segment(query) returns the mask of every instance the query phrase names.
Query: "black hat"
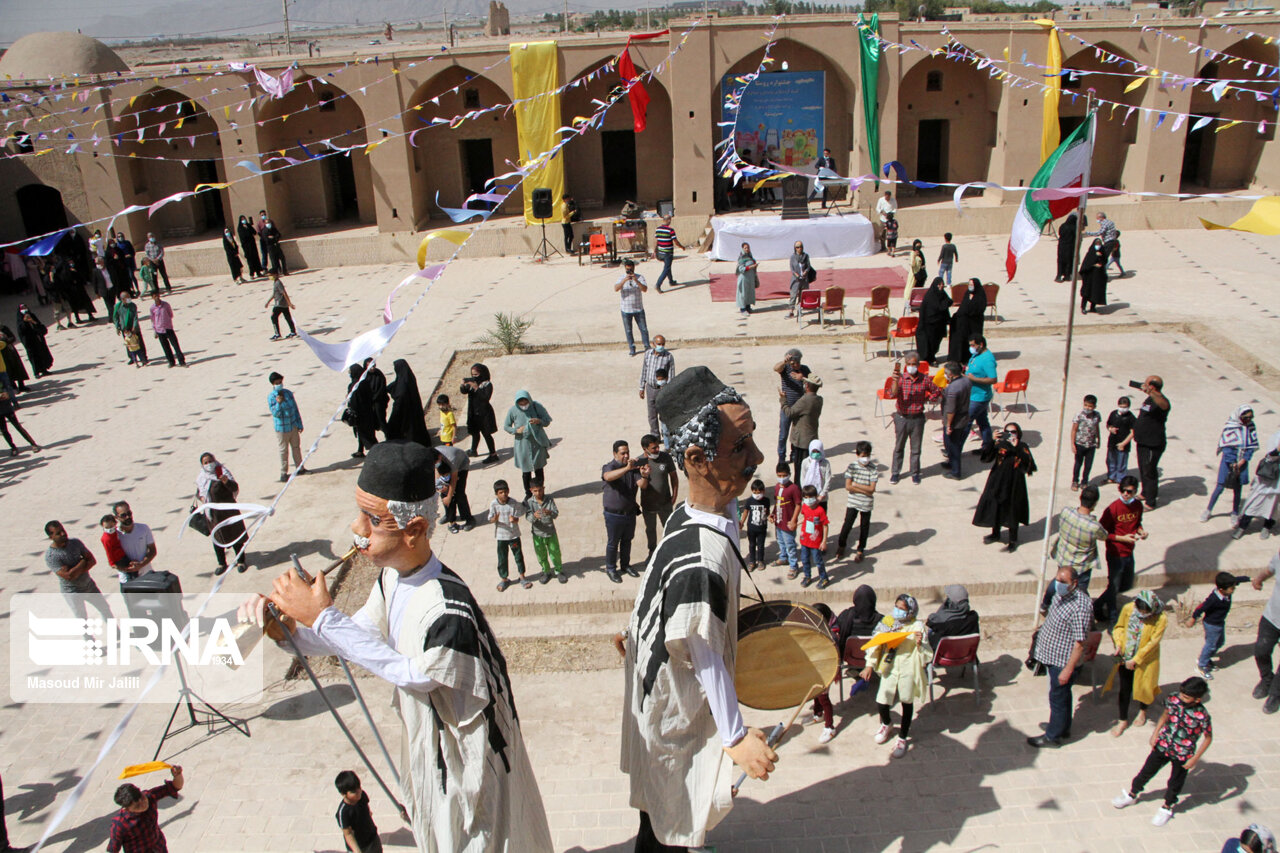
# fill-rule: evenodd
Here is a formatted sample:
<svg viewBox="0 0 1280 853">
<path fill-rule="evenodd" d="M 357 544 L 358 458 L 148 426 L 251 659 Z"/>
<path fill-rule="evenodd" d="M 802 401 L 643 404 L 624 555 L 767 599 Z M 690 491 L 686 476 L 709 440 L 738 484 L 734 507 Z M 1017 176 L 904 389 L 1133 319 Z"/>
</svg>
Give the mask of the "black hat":
<svg viewBox="0 0 1280 853">
<path fill-rule="evenodd" d="M 389 501 L 415 502 L 427 499 L 435 494 L 435 451 L 416 442 L 400 440 L 382 441 L 369 450 L 358 479 L 358 487 L 367 493 Z"/>
<path fill-rule="evenodd" d="M 656 401 L 656 408 L 662 421 L 672 433 L 681 429 L 718 395 L 729 387 L 715 376 L 710 369 L 704 366 L 693 366 L 682 371 L 659 390 Z"/>
</svg>

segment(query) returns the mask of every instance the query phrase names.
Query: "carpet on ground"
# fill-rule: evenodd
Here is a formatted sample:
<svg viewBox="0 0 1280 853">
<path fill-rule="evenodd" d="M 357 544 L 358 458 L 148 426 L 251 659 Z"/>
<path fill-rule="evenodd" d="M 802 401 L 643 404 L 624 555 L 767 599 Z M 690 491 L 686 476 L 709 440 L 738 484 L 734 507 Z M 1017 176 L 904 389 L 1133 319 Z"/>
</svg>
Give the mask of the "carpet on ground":
<svg viewBox="0 0 1280 853">
<path fill-rule="evenodd" d="M 861 269 L 818 270 L 816 281 L 810 285 L 810 289 L 823 290 L 832 286 L 844 287 L 846 301 L 869 298 L 874 287 L 886 285 L 891 287 L 891 297 L 902 298 L 907 278 L 907 270 L 902 267 L 878 267 Z M 789 271 L 759 272 L 759 284 L 756 295 L 758 301 L 788 298 L 791 276 Z M 709 290 L 712 302 L 734 302 L 736 298 L 737 274 L 711 274 Z"/>
</svg>

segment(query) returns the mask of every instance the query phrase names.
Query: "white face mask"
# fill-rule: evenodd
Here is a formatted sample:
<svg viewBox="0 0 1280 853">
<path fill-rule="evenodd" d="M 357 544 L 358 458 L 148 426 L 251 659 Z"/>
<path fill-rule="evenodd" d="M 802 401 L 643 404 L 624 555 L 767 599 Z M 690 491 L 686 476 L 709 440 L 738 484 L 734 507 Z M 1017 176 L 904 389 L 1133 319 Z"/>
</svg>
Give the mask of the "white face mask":
<svg viewBox="0 0 1280 853">
<path fill-rule="evenodd" d="M 818 499 L 815 497 L 806 497 L 804 500 L 805 505 L 811 507 L 816 507 L 818 503 Z"/>
<path fill-rule="evenodd" d="M 209 474 L 213 474 L 217 468 L 217 463 L 207 463 L 202 465 L 203 471 Z"/>
<path fill-rule="evenodd" d="M 790 482 L 790 478 L 787 476 L 783 476 L 779 477 L 779 484 L 785 485 Z"/>
<path fill-rule="evenodd" d="M 912 375 L 916 375 L 918 372 L 918 365 L 907 365 L 906 370 L 907 374 Z"/>
<path fill-rule="evenodd" d="M 871 458 L 868 456 L 860 456 L 856 458 L 860 465 L 867 466 L 871 465 Z"/>
<path fill-rule="evenodd" d="M 661 387 L 667 384 L 668 380 L 664 379 L 656 379 L 654 384 L 658 387 Z"/>
<path fill-rule="evenodd" d="M 1129 411 L 1129 407 L 1125 406 L 1121 407 L 1119 407 L 1118 410 L 1121 414 L 1128 413 Z"/>
<path fill-rule="evenodd" d="M 752 494 L 753 498 L 758 500 L 763 499 L 764 495 L 763 492 L 757 492 L 753 491 Z"/>
</svg>

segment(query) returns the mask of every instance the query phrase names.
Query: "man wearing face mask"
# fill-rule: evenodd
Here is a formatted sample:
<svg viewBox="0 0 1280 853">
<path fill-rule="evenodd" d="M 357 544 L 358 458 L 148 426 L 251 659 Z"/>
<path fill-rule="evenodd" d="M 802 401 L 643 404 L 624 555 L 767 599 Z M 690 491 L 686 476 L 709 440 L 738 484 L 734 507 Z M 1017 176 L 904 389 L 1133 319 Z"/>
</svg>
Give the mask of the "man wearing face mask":
<svg viewBox="0 0 1280 853">
<path fill-rule="evenodd" d="M 645 351 L 639 383 L 639 398 L 646 401 L 649 429 L 649 433 L 660 434 L 659 422 L 656 405 L 658 390 L 662 386 L 659 382 L 658 375 L 659 371 L 664 371 L 663 382 L 675 374 L 674 356 L 665 348 L 665 336 L 658 334 L 653 339 L 653 346 Z"/>
<path fill-rule="evenodd" d="M 357 548 L 381 570 L 364 607 L 352 617 L 334 607 L 323 572 L 308 584 L 293 569 L 275 580 L 270 600 L 281 610 L 302 654 L 342 656 L 393 685 L 403 727 L 401 784 L 418 851 L 493 851 L 542 853 L 553 849 L 545 812 L 520 729 L 505 658 L 467 584 L 433 554 L 430 539 L 436 523 L 435 451 L 412 441 L 381 441 L 369 450 L 355 489 L 356 518 L 351 527 Z M 255 595 L 240 607 L 239 618 L 267 628 L 264 596 Z M 278 641 L 283 637 L 274 621 L 268 634 Z"/>
<path fill-rule="evenodd" d="M 1159 487 L 1159 462 L 1167 445 L 1166 424 L 1172 403 L 1163 392 L 1163 382 L 1160 376 L 1151 375 L 1141 384 L 1140 389 L 1148 395 L 1142 404 L 1133 428 L 1133 441 L 1137 448 L 1137 458 L 1141 482 L 1141 497 L 1147 509 L 1156 509 Z"/>
<path fill-rule="evenodd" d="M 648 553 L 646 563 L 652 556 L 658 542 L 660 531 L 665 525 L 672 512 L 679 492 L 678 479 L 675 463 L 670 454 L 661 450 L 658 435 L 648 434 L 641 438 L 641 446 L 645 454 L 644 460 L 649 467 L 649 475 L 645 486 L 640 493 L 641 512 L 644 523 Z"/>
<path fill-rule="evenodd" d="M 688 478 L 687 501 L 674 511 L 644 576 L 626 632 L 614 638 L 625 661 L 626 683 L 622 735 L 622 770 L 630 776 L 630 803 L 640 811 L 636 851 L 671 851 L 704 845 L 707 833 L 732 809 L 731 786 L 737 765 L 754 778 L 767 779 L 777 758 L 761 731 L 744 727 L 734 686 L 739 579 L 744 562 L 740 552 L 737 501 L 763 458 L 753 440 L 754 420 L 743 398 L 703 366 L 687 368 L 659 393 L 659 417 L 670 431 L 673 456 Z"/>
<path fill-rule="evenodd" d="M 906 444 L 909 437 L 911 444 L 910 467 L 911 480 L 915 485 L 921 482 L 920 459 L 925 420 L 924 408 L 927 402 L 939 398 L 941 391 L 928 376 L 919 372 L 919 354 L 912 349 L 905 354 L 905 376 L 902 364 L 895 363 L 888 397 L 896 401 L 896 410 L 894 414 L 895 440 L 890 473 L 890 485 L 898 483 Z"/>
<path fill-rule="evenodd" d="M 1048 669 L 1050 719 L 1042 735 L 1027 738 L 1027 743 L 1034 748 L 1057 748 L 1070 736 L 1073 702 L 1071 687 L 1075 671 L 1083 654 L 1084 643 L 1092 624 L 1092 603 L 1086 593 L 1078 588 L 1078 573 L 1071 566 L 1063 566 L 1058 569 L 1053 586 L 1053 599 L 1045 619 L 1038 629 L 1033 650 L 1034 659 Z"/>
<path fill-rule="evenodd" d="M 970 357 L 965 374 L 972 384 L 970 395 L 970 417 L 978 429 L 981 437 L 982 445 L 976 452 L 987 453 L 993 445 L 993 437 L 988 415 L 998 374 L 998 367 L 994 354 L 989 351 L 985 337 L 981 335 L 973 335 L 969 341 L 969 349 Z"/>
</svg>

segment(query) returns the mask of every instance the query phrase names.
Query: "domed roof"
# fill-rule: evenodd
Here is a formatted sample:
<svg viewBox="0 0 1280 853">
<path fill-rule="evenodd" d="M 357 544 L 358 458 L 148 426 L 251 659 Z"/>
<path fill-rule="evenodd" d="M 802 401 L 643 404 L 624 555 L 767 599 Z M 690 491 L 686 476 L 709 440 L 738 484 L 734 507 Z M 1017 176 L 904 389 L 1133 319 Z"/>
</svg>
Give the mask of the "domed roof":
<svg viewBox="0 0 1280 853">
<path fill-rule="evenodd" d="M 17 40 L 0 58 L 0 78 L 25 79 L 53 78 L 72 75 L 98 74 L 129 70 L 127 64 L 111 49 L 96 39 L 74 32 L 39 32 L 29 34 Z"/>
</svg>

